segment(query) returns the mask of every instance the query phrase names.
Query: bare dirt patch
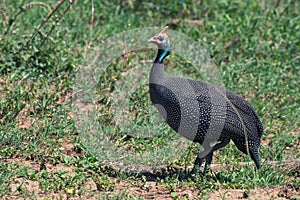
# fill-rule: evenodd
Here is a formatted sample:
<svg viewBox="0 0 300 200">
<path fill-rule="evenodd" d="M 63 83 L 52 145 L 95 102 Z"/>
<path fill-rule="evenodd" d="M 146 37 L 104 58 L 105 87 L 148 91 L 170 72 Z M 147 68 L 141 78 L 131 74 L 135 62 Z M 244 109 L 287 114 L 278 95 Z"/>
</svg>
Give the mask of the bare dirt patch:
<svg viewBox="0 0 300 200">
<path fill-rule="evenodd" d="M 114 188 L 112 192 L 99 191 L 95 182 L 90 178 L 80 186 L 86 192 L 77 194 L 75 190 L 70 191 L 66 189 L 57 191 L 43 191 L 40 187 L 38 181 L 28 179 L 21 177 L 16 177 L 12 179 L 11 190 L 13 192 L 11 197 L 6 199 L 22 199 L 22 195 L 25 193 L 28 195 L 35 195 L 37 199 L 43 199 L 47 198 L 54 199 L 95 199 L 109 196 L 113 197 L 121 193 L 137 196 L 146 199 L 189 199 L 203 199 L 201 198 L 212 200 L 225 199 L 236 200 L 245 199 L 249 200 L 260 199 L 273 199 L 277 200 L 296 199 L 300 199 L 300 191 L 299 187 L 291 184 L 289 185 L 264 189 L 260 188 L 248 190 L 236 189 L 220 189 L 203 196 L 202 191 L 193 187 L 185 187 L 180 183 L 173 188 L 168 187 L 164 184 L 153 181 L 140 182 L 136 183 L 135 180 L 121 180 L 117 178 L 110 178 L 114 184 Z M 26 157 L 16 156 L 11 159 L 5 159 L 4 162 L 12 164 L 15 163 L 22 166 L 27 166 L 38 173 L 41 169 L 41 163 L 37 161 L 28 159 Z M 59 149 L 64 154 L 72 157 L 83 156 L 83 152 L 77 152 L 73 139 L 63 139 L 61 146 Z M 76 173 L 75 167 L 71 167 L 60 164 L 53 165 L 52 163 L 48 162 L 44 163 L 44 167 L 47 172 L 52 173 L 63 171 L 72 176 Z M 281 163 L 284 170 L 292 171 L 296 174 L 300 174 L 300 168 L 299 161 L 295 159 L 295 162 L 289 162 Z M 225 166 L 214 164 L 216 165 L 212 165 L 212 170 L 217 170 Z M 182 168 L 178 166 L 173 166 L 174 169 L 182 170 Z M 280 163 L 272 163 L 276 165 Z M 18 188 L 22 188 L 21 192 Z M 248 165 L 250 163 L 243 163 Z"/>
<path fill-rule="evenodd" d="M 164 184 L 152 181 L 140 182 L 135 182 L 131 180 L 122 180 L 115 178 L 110 178 L 114 183 L 114 190 L 110 192 L 99 191 L 96 184 L 92 179 L 88 179 L 80 188 L 84 188 L 85 193 L 76 195 L 68 193 L 69 191 L 65 190 L 45 192 L 40 189 L 38 181 L 30 180 L 20 177 L 12 179 L 11 190 L 13 194 L 9 199 L 21 199 L 22 195 L 18 188 L 22 185 L 22 192 L 30 195 L 34 195 L 39 199 L 51 198 L 52 199 L 77 199 L 81 198 L 88 199 L 95 199 L 106 196 L 116 196 L 121 193 L 137 196 L 146 199 L 164 199 L 169 200 L 178 198 L 181 199 L 199 199 L 203 198 L 211 200 L 227 199 L 234 200 L 238 200 L 245 199 L 249 200 L 260 199 L 273 199 L 277 200 L 296 199 L 300 199 L 300 190 L 299 186 L 289 184 L 284 186 L 264 189 L 260 188 L 248 190 L 236 189 L 220 189 L 203 196 L 199 189 L 192 187 L 185 187 L 179 184 L 173 189 L 168 188 Z M 16 163 L 29 166 L 31 169 L 39 171 L 40 166 L 38 163 L 20 158 L 6 160 L 7 163 Z M 52 165 L 49 163 L 45 163 L 46 169 L 50 173 L 61 171 L 66 171 L 71 174 L 75 172 L 72 167 L 68 167 L 61 165 Z M 65 149 L 68 151 L 74 148 L 66 142 Z"/>
<path fill-rule="evenodd" d="M 30 115 L 29 113 L 33 113 L 33 111 L 32 107 L 28 104 L 26 104 L 26 105 L 19 113 L 16 118 L 16 124 L 19 129 L 27 129 L 31 127 L 34 120 Z"/>
<path fill-rule="evenodd" d="M 162 184 L 150 181 L 138 186 L 139 185 L 132 185 L 126 181 L 122 181 L 118 180 L 117 179 L 114 192 L 118 193 L 122 191 L 135 196 L 142 197 L 145 199 L 173 199 L 177 197 L 191 199 L 199 199 L 201 194 L 200 191 L 194 188 L 190 187 L 177 186 L 175 190 L 173 191 L 167 188 L 163 185 Z"/>
<path fill-rule="evenodd" d="M 295 199 L 300 198 L 300 196 L 299 191 L 295 191 L 297 190 L 292 188 L 287 188 L 287 186 L 282 186 L 284 187 L 267 188 L 263 189 L 259 188 L 257 189 L 253 189 L 249 191 L 247 191 L 239 189 L 232 189 L 226 190 L 224 189 L 218 190 L 214 192 L 209 195 L 209 200 L 227 199 L 234 200 L 246 199 L 250 200 L 259 199 L 274 199 L 278 200 Z"/>
</svg>

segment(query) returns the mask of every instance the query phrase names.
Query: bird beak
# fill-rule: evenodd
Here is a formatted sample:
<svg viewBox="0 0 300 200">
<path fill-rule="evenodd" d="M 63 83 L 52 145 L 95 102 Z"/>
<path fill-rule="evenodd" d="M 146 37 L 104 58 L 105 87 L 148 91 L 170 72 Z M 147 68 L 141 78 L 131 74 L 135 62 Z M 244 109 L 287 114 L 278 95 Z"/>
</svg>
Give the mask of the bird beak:
<svg viewBox="0 0 300 200">
<path fill-rule="evenodd" d="M 153 43 L 157 45 L 161 45 L 162 44 L 159 40 L 158 42 L 158 37 L 160 36 L 155 36 L 148 40 L 149 43 Z"/>
<path fill-rule="evenodd" d="M 154 37 L 155 39 L 155 36 L 148 40 L 148 43 L 154 43 L 155 41 Z"/>
</svg>

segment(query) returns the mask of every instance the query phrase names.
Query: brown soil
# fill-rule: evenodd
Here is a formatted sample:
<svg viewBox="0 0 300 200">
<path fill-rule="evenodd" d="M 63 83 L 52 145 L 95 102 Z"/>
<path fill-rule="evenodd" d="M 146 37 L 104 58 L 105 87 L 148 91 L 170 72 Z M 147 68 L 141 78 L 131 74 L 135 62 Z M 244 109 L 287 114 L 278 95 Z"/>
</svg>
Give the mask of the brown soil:
<svg viewBox="0 0 300 200">
<path fill-rule="evenodd" d="M 18 186 L 22 185 L 23 194 L 25 193 L 29 196 L 34 194 L 39 199 L 43 199 L 47 198 L 54 199 L 96 199 L 104 196 L 115 196 L 121 193 L 142 197 L 145 199 L 173 199 L 178 197 L 180 199 L 204 199 L 215 200 L 224 199 L 237 200 L 246 199 L 250 200 L 259 199 L 273 199 L 277 200 L 294 199 L 300 199 L 300 190 L 299 186 L 289 185 L 278 187 L 250 189 L 249 191 L 240 189 L 220 189 L 207 194 L 203 195 L 201 191 L 193 187 L 185 187 L 181 185 L 177 185 L 175 190 L 168 188 L 164 185 L 153 181 L 139 182 L 128 180 L 122 180 L 115 178 L 110 178 L 114 185 L 114 190 L 111 192 L 105 192 L 97 190 L 97 185 L 91 178 L 80 187 L 84 189 L 84 194 L 78 194 L 76 197 L 76 191 L 66 189 L 58 192 L 45 192 L 40 189 L 38 181 L 30 180 L 21 177 L 17 177 L 11 179 L 11 188 L 13 192 L 13 195 L 6 199 L 23 199 L 21 194 L 18 190 Z M 64 171 L 71 175 L 75 175 L 75 168 L 71 166 L 70 167 L 60 164 L 53 165 L 50 163 L 40 163 L 17 155 L 11 159 L 6 159 L 2 161 L 10 164 L 15 163 L 19 165 L 26 166 L 35 171 L 40 171 L 41 167 L 51 173 L 54 172 Z M 74 141 L 70 140 L 63 140 L 62 147 L 58 149 L 66 155 L 74 157 L 79 156 L 83 156 L 83 152 L 77 150 L 74 146 Z M 294 164 L 289 163 L 281 163 L 286 170 L 297 167 L 300 171 L 299 160 L 295 160 Z M 212 170 L 217 170 L 220 168 L 225 167 L 220 165 L 212 165 Z M 175 169 L 181 170 L 180 166 L 171 166 Z M 240 163 L 243 164 L 250 164 L 248 163 Z"/>
<path fill-rule="evenodd" d="M 294 188 L 285 186 L 282 187 L 269 188 L 261 189 L 259 188 L 248 191 L 236 189 L 236 190 L 232 189 L 228 190 L 223 189 L 213 192 L 210 196 L 209 200 L 229 199 L 236 200 L 244 199 L 253 200 L 257 199 L 258 200 L 263 200 L 274 199 L 278 200 L 295 199 L 300 198 L 299 190 L 298 193 Z"/>
<path fill-rule="evenodd" d="M 45 192 L 40 189 L 38 181 L 29 180 L 21 177 L 12 178 L 11 188 L 14 194 L 8 199 L 23 199 L 17 188 L 22 182 L 23 192 L 29 195 L 35 194 L 38 200 L 47 198 L 54 199 L 96 199 L 105 195 L 115 196 L 121 193 L 142 197 L 145 199 L 174 199 L 174 197 L 179 197 L 179 199 L 203 199 L 215 200 L 224 199 L 237 200 L 246 199 L 250 200 L 259 199 L 273 199 L 277 200 L 294 199 L 300 199 L 300 195 L 299 186 L 298 188 L 292 185 L 288 185 L 279 187 L 269 188 L 261 189 L 263 188 L 252 189 L 248 191 L 240 189 L 220 189 L 203 196 L 200 190 L 193 187 L 186 187 L 179 185 L 177 185 L 175 190 L 171 190 L 170 188 L 166 188 L 163 184 L 151 181 L 146 181 L 145 183 L 139 182 L 138 183 L 130 180 L 122 180 L 115 178 L 111 178 L 111 180 L 114 184 L 114 190 L 111 192 L 98 191 L 95 183 L 91 178 L 81 187 L 85 188 L 85 194 L 74 196 L 75 191 L 67 189 L 63 191 L 53 192 Z M 20 158 L 15 158 L 6 160 L 4 161 L 8 163 L 16 163 L 20 165 L 27 165 L 32 169 L 38 171 L 40 170 L 40 163 Z M 65 171 L 71 174 L 75 174 L 75 170 L 73 167 L 69 167 L 62 165 L 52 165 L 46 162 L 45 169 L 49 172 Z M 63 148 L 60 150 L 70 155 L 75 155 L 74 147 L 71 143 L 66 141 Z M 71 197 L 67 195 L 72 193 Z"/>
<path fill-rule="evenodd" d="M 223 199 L 234 200 L 249 199 L 247 200 L 262 199 L 282 200 L 291 199 L 300 199 L 300 192 L 293 187 L 285 186 L 272 188 L 260 189 L 253 189 L 249 191 L 238 189 L 223 189 L 217 190 L 209 194 L 202 196 L 200 191 L 194 188 L 189 187 L 187 188 L 181 187 L 177 187 L 175 191 L 171 191 L 162 185 L 154 182 L 147 182 L 142 186 L 137 186 L 127 182 L 128 181 L 115 180 L 115 188 L 113 192 L 101 192 L 97 191 L 96 184 L 91 180 L 87 181 L 84 186 L 85 190 L 86 191 L 84 195 L 72 197 L 68 197 L 67 193 L 72 191 L 48 192 L 44 192 L 39 189 L 38 182 L 29 180 L 23 180 L 20 178 L 14 180 L 14 184 L 12 186 L 12 190 L 15 191 L 13 196 L 7 199 L 23 199 L 19 194 L 17 190 L 16 186 L 23 182 L 23 186 L 28 194 L 35 194 L 38 199 L 43 199 L 47 198 L 56 199 L 96 199 L 105 195 L 117 196 L 121 192 L 147 199 L 161 199 L 172 200 L 176 195 L 180 199 L 200 199 L 219 200 Z"/>
</svg>

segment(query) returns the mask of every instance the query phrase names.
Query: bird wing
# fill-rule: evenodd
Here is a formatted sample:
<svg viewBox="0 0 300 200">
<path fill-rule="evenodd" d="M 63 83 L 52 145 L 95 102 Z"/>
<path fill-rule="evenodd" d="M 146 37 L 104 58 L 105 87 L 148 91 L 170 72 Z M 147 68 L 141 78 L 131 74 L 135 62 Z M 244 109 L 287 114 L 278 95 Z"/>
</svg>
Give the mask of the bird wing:
<svg viewBox="0 0 300 200">
<path fill-rule="evenodd" d="M 186 90 L 186 87 L 179 92 L 177 92 L 177 97 L 180 101 L 191 102 L 197 102 L 201 108 L 210 107 L 213 103 L 217 106 L 222 107 L 226 106 L 230 111 L 235 113 L 240 116 L 245 117 L 243 120 L 251 120 L 251 123 L 256 125 L 257 131 L 257 136 L 254 135 L 252 136 L 260 138 L 263 133 L 263 127 L 261 122 L 255 110 L 251 105 L 246 99 L 242 97 L 237 95 L 230 91 L 213 84 L 194 80 L 190 79 L 186 79 L 178 77 L 173 77 L 176 78 L 176 82 L 182 82 L 187 80 L 193 90 Z"/>
<path fill-rule="evenodd" d="M 242 113 L 246 114 L 251 117 L 257 128 L 257 134 L 260 139 L 264 131 L 263 128 L 263 126 L 258 115 L 252 105 L 244 98 L 237 95 L 232 92 L 227 90 L 226 95 L 226 96 L 235 107 L 236 107 L 239 112 L 244 112 Z"/>
</svg>

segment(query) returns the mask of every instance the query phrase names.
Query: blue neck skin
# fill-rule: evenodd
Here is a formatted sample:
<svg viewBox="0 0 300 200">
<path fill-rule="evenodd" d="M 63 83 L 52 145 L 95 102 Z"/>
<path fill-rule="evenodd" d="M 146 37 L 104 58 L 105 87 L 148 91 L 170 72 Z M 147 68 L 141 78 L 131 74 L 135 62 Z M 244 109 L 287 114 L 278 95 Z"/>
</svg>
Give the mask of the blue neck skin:
<svg viewBox="0 0 300 200">
<path fill-rule="evenodd" d="M 161 63 L 159 64 L 163 63 L 164 58 L 166 58 L 170 53 L 170 51 L 168 50 L 158 49 L 157 57 L 156 58 L 154 62 L 155 63 Z"/>
</svg>

